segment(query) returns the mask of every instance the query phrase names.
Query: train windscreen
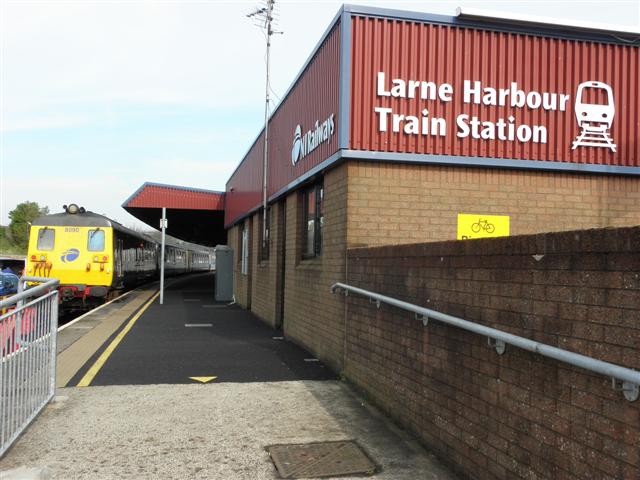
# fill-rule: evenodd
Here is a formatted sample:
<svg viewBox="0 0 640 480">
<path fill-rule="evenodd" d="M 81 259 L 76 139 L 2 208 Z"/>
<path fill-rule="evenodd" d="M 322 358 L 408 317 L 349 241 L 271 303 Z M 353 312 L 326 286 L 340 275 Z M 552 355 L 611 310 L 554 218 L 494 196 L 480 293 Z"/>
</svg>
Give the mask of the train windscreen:
<svg viewBox="0 0 640 480">
<path fill-rule="evenodd" d="M 48 251 L 53 250 L 55 242 L 55 230 L 47 228 L 41 228 L 38 233 L 38 237 L 37 246 L 38 250 Z"/>
<path fill-rule="evenodd" d="M 96 252 L 97 251 L 103 251 L 105 246 L 105 231 L 97 229 L 99 230 L 89 230 L 88 235 L 88 250 Z"/>
</svg>

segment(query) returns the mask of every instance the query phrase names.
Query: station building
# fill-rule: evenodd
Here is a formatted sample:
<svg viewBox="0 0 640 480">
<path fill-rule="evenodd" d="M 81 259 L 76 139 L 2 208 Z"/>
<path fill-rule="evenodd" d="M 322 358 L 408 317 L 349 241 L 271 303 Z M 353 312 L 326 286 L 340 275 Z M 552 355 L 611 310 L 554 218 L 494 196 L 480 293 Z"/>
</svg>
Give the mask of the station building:
<svg viewBox="0 0 640 480">
<path fill-rule="evenodd" d="M 334 368 L 340 371 L 344 341 L 344 302 L 329 293 L 333 282 L 349 282 L 345 252 L 353 247 L 456 240 L 465 218 L 477 218 L 474 230 L 485 230 L 487 218 L 507 218 L 509 235 L 640 224 L 640 145 L 638 138 L 640 99 L 638 92 L 640 53 L 637 41 L 622 32 L 486 18 L 463 12 L 454 17 L 345 5 L 334 19 L 269 121 L 268 169 L 266 174 L 267 228 L 263 235 L 263 132 L 259 134 L 226 184 L 224 218 L 229 244 L 236 252 L 234 288 L 237 302 L 275 327 L 282 327 L 287 338 L 301 344 Z"/>
</svg>

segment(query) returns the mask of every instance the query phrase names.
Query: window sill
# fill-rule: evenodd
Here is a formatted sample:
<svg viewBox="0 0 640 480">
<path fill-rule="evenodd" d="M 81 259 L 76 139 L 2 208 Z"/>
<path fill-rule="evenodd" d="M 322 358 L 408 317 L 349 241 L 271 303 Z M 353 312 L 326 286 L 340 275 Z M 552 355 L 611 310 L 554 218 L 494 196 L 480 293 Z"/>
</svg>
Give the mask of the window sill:
<svg viewBox="0 0 640 480">
<path fill-rule="evenodd" d="M 298 264 L 297 267 L 302 268 L 306 268 L 321 267 L 322 265 L 322 257 L 320 256 L 316 256 L 312 257 L 303 257 Z"/>
</svg>

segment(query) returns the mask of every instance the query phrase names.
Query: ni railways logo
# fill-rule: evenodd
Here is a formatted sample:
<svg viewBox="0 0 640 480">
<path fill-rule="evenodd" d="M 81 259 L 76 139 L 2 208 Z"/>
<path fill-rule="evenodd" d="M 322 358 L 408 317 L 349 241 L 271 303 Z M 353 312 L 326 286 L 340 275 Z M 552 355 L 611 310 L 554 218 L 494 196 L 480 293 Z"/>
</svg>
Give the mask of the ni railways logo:
<svg viewBox="0 0 640 480">
<path fill-rule="evenodd" d="M 335 129 L 334 114 L 331 114 L 327 119 L 322 122 L 316 120 L 314 128 L 302 134 L 302 128 L 300 124 L 297 125 L 294 132 L 294 136 L 292 144 L 291 161 L 294 166 L 302 159 L 321 145 L 322 143 L 330 141 L 334 133 Z"/>
<path fill-rule="evenodd" d="M 62 253 L 61 257 L 61 261 L 64 263 L 69 263 L 73 262 L 78 258 L 80 254 L 79 250 L 75 248 L 71 248 L 71 249 L 66 250 Z"/>
</svg>

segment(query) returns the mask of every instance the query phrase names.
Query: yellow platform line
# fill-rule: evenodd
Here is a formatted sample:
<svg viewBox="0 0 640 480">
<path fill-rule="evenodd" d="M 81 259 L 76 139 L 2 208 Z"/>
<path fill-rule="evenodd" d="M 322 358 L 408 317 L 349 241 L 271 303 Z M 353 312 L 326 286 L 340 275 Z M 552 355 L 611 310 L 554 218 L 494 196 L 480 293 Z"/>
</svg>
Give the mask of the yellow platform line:
<svg viewBox="0 0 640 480">
<path fill-rule="evenodd" d="M 77 387 L 85 387 L 89 386 L 115 349 L 140 317 L 159 295 L 161 292 L 157 292 L 131 319 L 120 333 L 116 337 L 100 356 L 83 377 L 77 385 Z"/>
</svg>

